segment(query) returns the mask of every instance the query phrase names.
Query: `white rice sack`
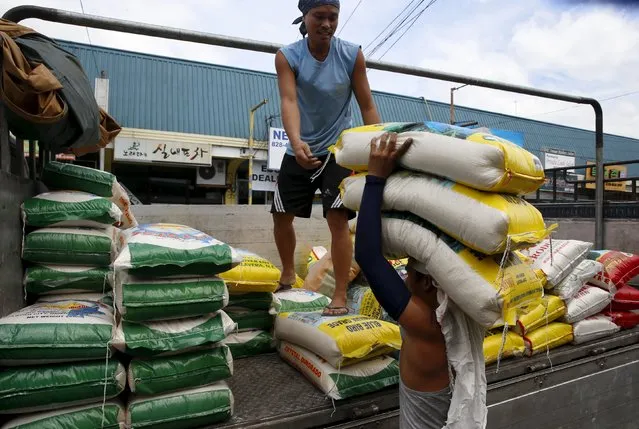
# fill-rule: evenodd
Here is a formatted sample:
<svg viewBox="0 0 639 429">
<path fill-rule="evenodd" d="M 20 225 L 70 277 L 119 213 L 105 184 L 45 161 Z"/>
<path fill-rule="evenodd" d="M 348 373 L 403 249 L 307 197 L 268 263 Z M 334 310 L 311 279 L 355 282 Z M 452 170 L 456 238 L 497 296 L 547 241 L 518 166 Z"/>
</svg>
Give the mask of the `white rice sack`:
<svg viewBox="0 0 639 429">
<path fill-rule="evenodd" d="M 447 234 L 473 249 L 486 254 L 503 253 L 509 245 L 511 249 L 529 246 L 543 240 L 549 233 L 541 214 L 536 208 L 524 200 L 515 196 L 478 191 L 460 184 L 423 174 L 405 171 L 401 171 L 390 176 L 385 184 L 382 209 L 387 210 L 409 212 L 432 223 Z M 345 178 L 341 186 L 343 203 L 348 209 L 359 211 L 367 177 L 364 174 Z"/>
<path fill-rule="evenodd" d="M 516 323 L 518 309 L 541 303 L 543 287 L 532 268 L 511 257 L 504 269 L 500 269 L 502 256 L 486 256 L 471 250 L 437 230 L 418 218 L 398 213 L 385 213 L 382 219 L 382 243 L 386 256 L 392 259 L 410 256 L 423 263 L 443 291 L 459 306 L 461 310 L 485 328 L 490 329 L 501 319 L 512 326 Z"/>
<path fill-rule="evenodd" d="M 235 330 L 236 325 L 230 317 L 222 310 L 217 313 L 204 316 L 177 320 L 138 323 L 125 321 L 121 321 L 114 334 L 112 344 L 117 349 L 131 356 L 149 357 L 171 352 L 175 352 L 222 341 L 225 337 Z"/>
<path fill-rule="evenodd" d="M 409 138 L 413 138 L 413 144 L 406 154 L 400 160 L 400 165 L 406 169 L 428 173 L 447 178 L 479 190 L 515 194 L 525 194 L 536 191 L 545 182 L 543 165 L 537 157 L 524 149 L 504 139 L 472 129 L 434 122 L 424 123 L 394 123 L 373 125 L 355 128 L 344 131 L 334 148 L 336 160 L 339 165 L 358 171 L 367 171 L 371 140 L 389 131 L 400 133 L 398 142 L 402 143 Z"/>
<path fill-rule="evenodd" d="M 308 312 L 322 310 L 331 303 L 331 299 L 326 296 L 319 293 L 302 289 L 294 289 L 275 293 L 273 295 L 273 303 L 269 313 L 276 316 L 278 313 L 295 312 Z"/>
<path fill-rule="evenodd" d="M 564 318 L 565 323 L 572 324 L 598 314 L 612 303 L 613 296 L 609 292 L 594 286 L 587 285 L 580 290 L 577 295 L 567 303 L 567 312 Z"/>
<path fill-rule="evenodd" d="M 112 270 L 107 267 L 83 266 L 47 265 L 36 265 L 27 268 L 24 277 L 24 287 L 27 294 L 41 295 L 90 292 L 101 292 L 111 290 L 113 282 Z"/>
<path fill-rule="evenodd" d="M 347 292 L 347 307 L 357 314 L 394 323 L 396 323 L 380 305 L 370 287 L 365 286 L 351 285 Z"/>
<path fill-rule="evenodd" d="M 111 354 L 109 343 L 112 336 L 114 317 L 111 307 L 94 301 L 65 300 L 61 301 L 36 303 L 0 319 L 0 365 L 28 365 L 97 359 L 104 359 Z"/>
<path fill-rule="evenodd" d="M 381 356 L 337 370 L 326 361 L 315 354 L 303 348 L 287 342 L 281 342 L 278 347 L 280 356 L 285 361 L 302 373 L 308 380 L 330 398 L 337 400 L 379 391 L 389 386 L 393 386 L 399 384 L 399 364 L 394 358 L 387 356 Z"/>
<path fill-rule="evenodd" d="M 126 384 L 126 371 L 123 365 L 118 361 L 111 359 L 107 363 L 104 358 L 95 361 L 53 365 L 7 368 L 0 372 L 0 414 L 18 414 L 61 409 L 61 408 L 94 403 L 101 404 L 103 400 L 108 400 L 117 396 L 124 391 Z"/>
<path fill-rule="evenodd" d="M 611 336 L 620 330 L 621 328 L 614 323 L 608 316 L 598 315 L 597 316 L 589 317 L 574 324 L 573 327 L 574 338 L 573 343 L 578 344 L 589 342 L 594 340 Z"/>
<path fill-rule="evenodd" d="M 603 264 L 590 260 L 583 260 L 569 275 L 550 291 L 551 294 L 558 296 L 565 301 L 567 301 L 574 297 L 586 284 L 598 274 L 603 271 Z"/>
<path fill-rule="evenodd" d="M 241 257 L 230 245 L 221 242 L 202 232 L 186 226 L 173 224 L 146 224 L 127 230 L 123 233 L 125 244 L 114 263 L 114 269 L 119 270 L 129 270 L 130 274 L 142 277 L 189 276 L 194 275 L 199 276 L 214 275 L 230 270 L 241 262 Z"/>
<path fill-rule="evenodd" d="M 103 229 L 75 228 L 42 228 L 29 233 L 24 240 L 22 255 L 23 259 L 29 262 L 43 264 L 90 266 L 108 267 L 114 260 L 121 243 L 121 237 L 118 229 L 111 227 Z M 73 276 L 69 275 L 68 279 L 73 281 Z"/>
<path fill-rule="evenodd" d="M 125 429 L 125 409 L 119 401 L 108 401 L 103 405 L 101 401 L 95 404 L 60 409 L 51 411 L 29 414 L 12 419 L 0 427 L 2 429 L 94 429 L 98 428 L 119 429 Z"/>
<path fill-rule="evenodd" d="M 48 303 L 72 300 L 96 302 L 105 305 L 110 308 L 113 308 L 113 301 L 112 292 L 106 293 L 74 293 L 55 295 L 43 295 L 37 298 L 36 303 Z"/>
<path fill-rule="evenodd" d="M 276 319 L 275 326 L 275 339 L 286 341 L 303 347 L 315 353 L 323 358 L 331 365 L 336 368 L 356 363 L 361 360 L 390 353 L 401 348 L 401 338 L 398 326 L 390 323 L 361 316 L 355 316 L 323 317 L 320 311 L 313 313 L 280 313 Z"/>
<path fill-rule="evenodd" d="M 594 244 L 586 242 L 573 240 L 552 240 L 546 239 L 537 245 L 528 249 L 521 251 L 522 254 L 531 259 L 534 268 L 542 270 L 547 277 L 548 287 L 556 286 L 572 272 L 586 257 Z"/>
<path fill-rule="evenodd" d="M 74 191 L 58 191 L 40 194 L 25 201 L 22 205 L 22 215 L 25 225 L 36 227 L 79 227 L 102 228 L 112 225 L 119 225 L 122 214 L 121 210 L 109 200 L 89 193 Z"/>
<path fill-rule="evenodd" d="M 122 227 L 127 229 L 138 225 L 131 209 L 131 203 L 128 195 L 124 188 L 118 182 L 115 176 L 108 172 L 73 164 L 52 161 L 46 164 L 42 172 L 42 180 L 46 186 L 52 189 L 63 190 L 70 189 L 76 191 L 81 191 L 108 198 L 120 208 L 122 212 Z"/>
</svg>

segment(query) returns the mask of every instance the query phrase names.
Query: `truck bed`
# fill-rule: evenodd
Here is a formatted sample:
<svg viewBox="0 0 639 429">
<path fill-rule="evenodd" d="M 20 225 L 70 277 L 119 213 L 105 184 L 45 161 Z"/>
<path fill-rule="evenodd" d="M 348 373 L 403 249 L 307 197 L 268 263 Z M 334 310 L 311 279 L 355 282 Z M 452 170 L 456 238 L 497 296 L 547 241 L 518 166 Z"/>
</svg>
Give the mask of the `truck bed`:
<svg viewBox="0 0 639 429">
<path fill-rule="evenodd" d="M 587 429 L 593 428 L 637 429 L 639 425 L 639 340 L 639 327 L 605 339 L 577 346 L 569 345 L 532 358 L 510 359 L 502 362 L 498 372 L 496 365 L 487 366 L 489 416 L 488 429 L 518 428 Z M 298 372 L 284 362 L 275 353 L 235 361 L 234 376 L 228 381 L 235 398 L 235 416 L 229 421 L 209 429 L 264 428 L 293 428 L 297 429 L 327 427 L 340 428 L 397 428 L 398 392 L 396 386 L 373 394 L 334 402 L 327 398 Z"/>
</svg>

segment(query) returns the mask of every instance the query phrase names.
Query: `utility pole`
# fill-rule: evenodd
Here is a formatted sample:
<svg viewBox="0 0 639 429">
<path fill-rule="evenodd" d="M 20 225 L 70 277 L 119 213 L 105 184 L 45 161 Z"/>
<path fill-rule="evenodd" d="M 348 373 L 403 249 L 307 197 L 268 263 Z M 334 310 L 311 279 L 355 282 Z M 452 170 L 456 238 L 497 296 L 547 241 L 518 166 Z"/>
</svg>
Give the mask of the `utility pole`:
<svg viewBox="0 0 639 429">
<path fill-rule="evenodd" d="M 253 162 L 254 154 L 253 148 L 254 132 L 254 120 L 255 112 L 264 105 L 268 103 L 268 99 L 265 99 L 257 105 L 253 107 L 249 111 L 249 154 L 248 183 L 248 205 L 252 205 L 252 191 Z"/>
<path fill-rule="evenodd" d="M 454 100 L 454 92 L 467 86 L 469 85 L 467 84 L 458 87 L 454 87 L 450 89 L 450 123 L 452 126 L 455 122 Z"/>
</svg>

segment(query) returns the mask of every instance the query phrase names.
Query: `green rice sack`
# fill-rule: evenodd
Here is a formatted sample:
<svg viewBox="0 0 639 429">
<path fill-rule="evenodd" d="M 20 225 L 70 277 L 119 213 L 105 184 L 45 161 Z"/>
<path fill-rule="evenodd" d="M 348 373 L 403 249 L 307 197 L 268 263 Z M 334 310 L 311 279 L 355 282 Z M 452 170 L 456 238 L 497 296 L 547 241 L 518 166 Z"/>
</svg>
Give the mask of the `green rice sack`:
<svg viewBox="0 0 639 429">
<path fill-rule="evenodd" d="M 0 372 L 0 414 L 13 414 L 52 410 L 97 402 L 101 403 L 104 398 L 111 399 L 123 392 L 126 384 L 126 371 L 123 365 L 117 361 L 112 359 L 107 364 L 104 359 L 95 361 L 30 367 L 8 368 Z"/>
<path fill-rule="evenodd" d="M 229 298 L 227 288 L 223 280 L 216 277 L 182 279 L 146 280 L 122 274 L 117 276 L 115 292 L 117 308 L 124 319 L 130 321 L 148 321 L 187 318 L 216 312 L 227 306 Z"/>
<path fill-rule="evenodd" d="M 194 275 L 199 276 L 209 276 L 218 274 L 229 270 L 241 262 L 241 258 L 231 246 L 221 242 L 202 232 L 186 226 L 171 224 L 147 224 L 123 231 L 125 244 L 113 265 L 116 271 L 129 270 L 129 274 L 141 277 L 164 277 L 168 276 L 185 277 Z"/>
<path fill-rule="evenodd" d="M 128 366 L 128 383 L 132 392 L 144 395 L 156 395 L 168 392 L 207 385 L 230 378 L 233 373 L 233 359 L 229 347 L 222 345 L 204 347 L 181 353 L 151 358 L 134 358 Z"/>
<path fill-rule="evenodd" d="M 270 331 L 273 328 L 275 317 L 268 312 L 270 311 L 254 310 L 238 307 L 227 307 L 225 310 L 230 317 L 237 325 L 237 332 L 256 330 Z"/>
<path fill-rule="evenodd" d="M 134 357 L 149 357 L 171 352 L 177 352 L 204 345 L 220 342 L 235 330 L 236 325 L 230 317 L 222 310 L 217 313 L 192 318 L 164 321 L 146 322 L 142 323 L 123 321 L 118 325 L 113 338 L 112 345 L 122 352 Z"/>
<path fill-rule="evenodd" d="M 81 360 L 104 359 L 110 351 L 109 343 L 112 336 L 114 318 L 112 310 L 109 306 L 92 301 L 64 300 L 60 301 L 39 303 L 29 306 L 0 319 L 0 364 L 9 366 L 18 365 L 39 364 Z"/>
<path fill-rule="evenodd" d="M 208 386 L 164 394 L 160 396 L 144 397 L 135 397 L 129 402 L 127 416 L 127 427 L 134 429 L 142 428 L 167 429 L 187 429 L 203 427 L 226 421 L 231 418 L 233 413 L 234 401 L 232 393 L 228 386 L 224 381 Z"/>
<path fill-rule="evenodd" d="M 24 285 L 26 293 L 37 295 L 55 294 L 110 291 L 113 283 L 113 273 L 111 269 L 107 267 L 83 266 L 47 265 L 36 265 L 27 268 L 24 278 Z"/>
<path fill-rule="evenodd" d="M 108 199 L 84 192 L 72 191 L 55 191 L 41 194 L 26 200 L 22 205 L 22 215 L 25 225 L 36 227 L 80 227 L 101 228 L 112 225 L 119 225 L 122 215 L 121 210 L 112 202 Z"/>
<path fill-rule="evenodd" d="M 292 289 L 286 291 L 278 292 L 273 295 L 273 304 L 270 310 L 270 314 L 275 315 L 285 312 L 309 312 L 322 310 L 330 304 L 331 300 L 327 297 L 319 293 L 302 289 Z"/>
<path fill-rule="evenodd" d="M 13 419 L 1 426 L 1 429 L 94 429 L 98 428 L 103 429 L 125 429 L 126 417 L 126 410 L 120 402 L 115 401 L 107 401 L 103 406 L 101 402 L 95 404 L 65 408 L 57 410 L 35 413 L 22 416 Z"/>
<path fill-rule="evenodd" d="M 223 344 L 229 347 L 234 360 L 273 352 L 275 349 L 275 342 L 272 336 L 269 332 L 257 330 L 230 334 L 222 343 Z"/>
<path fill-rule="evenodd" d="M 231 293 L 229 299 L 229 306 L 236 307 L 241 307 L 254 310 L 268 310 L 271 308 L 273 300 L 273 293 L 269 292 L 251 292 L 247 293 Z"/>
</svg>

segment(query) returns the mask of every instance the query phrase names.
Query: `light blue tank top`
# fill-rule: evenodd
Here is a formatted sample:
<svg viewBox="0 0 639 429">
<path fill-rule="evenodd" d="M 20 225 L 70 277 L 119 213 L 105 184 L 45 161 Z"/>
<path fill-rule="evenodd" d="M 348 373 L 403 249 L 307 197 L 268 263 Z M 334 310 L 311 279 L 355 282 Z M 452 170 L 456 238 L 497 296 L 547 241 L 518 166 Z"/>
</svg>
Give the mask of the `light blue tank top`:
<svg viewBox="0 0 639 429">
<path fill-rule="evenodd" d="M 332 37 L 329 54 L 323 62 L 314 59 L 308 47 L 306 38 L 280 49 L 296 76 L 297 92 L 297 97 L 300 113 L 301 140 L 308 144 L 314 155 L 319 156 L 327 154 L 328 148 L 336 142 L 341 132 L 353 126 L 351 107 L 351 101 L 353 95 L 351 81 L 352 74 L 360 46 Z M 290 155 L 294 155 L 290 143 L 286 152 Z"/>
</svg>

